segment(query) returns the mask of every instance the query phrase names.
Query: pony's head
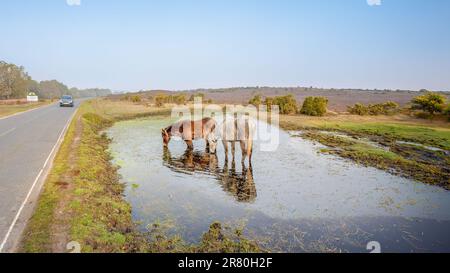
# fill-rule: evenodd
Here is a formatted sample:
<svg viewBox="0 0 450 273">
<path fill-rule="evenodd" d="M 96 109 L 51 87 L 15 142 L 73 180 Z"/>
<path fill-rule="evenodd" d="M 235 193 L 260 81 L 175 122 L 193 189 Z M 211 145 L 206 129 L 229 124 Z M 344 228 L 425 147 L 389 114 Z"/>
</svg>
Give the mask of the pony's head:
<svg viewBox="0 0 450 273">
<path fill-rule="evenodd" d="M 161 133 L 162 135 L 163 143 L 164 147 L 168 147 L 168 145 L 170 141 L 171 138 L 169 133 L 167 129 L 162 129 Z"/>
</svg>

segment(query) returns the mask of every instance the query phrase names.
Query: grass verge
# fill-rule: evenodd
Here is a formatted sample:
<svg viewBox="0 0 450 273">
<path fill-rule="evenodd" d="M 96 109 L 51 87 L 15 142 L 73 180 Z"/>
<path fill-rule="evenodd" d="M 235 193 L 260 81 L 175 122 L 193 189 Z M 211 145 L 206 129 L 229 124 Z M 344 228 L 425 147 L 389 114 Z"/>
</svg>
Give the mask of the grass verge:
<svg viewBox="0 0 450 273">
<path fill-rule="evenodd" d="M 0 118 L 23 112 L 33 109 L 41 107 L 47 105 L 51 103 L 51 101 L 42 101 L 40 102 L 34 103 L 16 104 L 12 105 L 8 104 L 0 104 Z"/>
</svg>

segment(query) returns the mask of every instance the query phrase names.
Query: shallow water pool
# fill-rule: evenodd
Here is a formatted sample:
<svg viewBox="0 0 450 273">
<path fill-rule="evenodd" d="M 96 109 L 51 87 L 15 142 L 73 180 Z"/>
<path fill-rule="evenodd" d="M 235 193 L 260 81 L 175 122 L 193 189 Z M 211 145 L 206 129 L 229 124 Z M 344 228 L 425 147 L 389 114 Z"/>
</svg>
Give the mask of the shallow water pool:
<svg viewBox="0 0 450 273">
<path fill-rule="evenodd" d="M 170 232 L 179 234 L 188 242 L 197 242 L 212 222 L 217 221 L 231 227 L 243 227 L 246 235 L 256 240 L 264 247 L 276 252 L 368 252 L 366 246 L 371 240 L 381 243 L 381 250 L 387 252 L 429 252 L 450 251 L 450 192 L 439 188 L 392 175 L 376 169 L 360 166 L 332 155 L 324 155 L 317 152 L 323 147 L 280 130 L 280 144 L 277 150 L 272 152 L 261 152 L 257 141 L 252 164 L 241 165 L 238 147 L 236 161 L 225 162 L 221 144 L 216 156 L 206 154 L 204 141 L 195 142 L 195 152 L 187 152 L 183 141 L 172 141 L 167 149 L 163 149 L 160 131 L 172 122 L 168 119 L 164 120 L 144 119 L 117 123 L 106 132 L 113 140 L 110 147 L 115 164 L 119 166 L 123 182 L 127 183 L 126 198 L 133 206 L 133 217 L 145 229 L 147 225 L 158 222 L 167 227 Z"/>
</svg>

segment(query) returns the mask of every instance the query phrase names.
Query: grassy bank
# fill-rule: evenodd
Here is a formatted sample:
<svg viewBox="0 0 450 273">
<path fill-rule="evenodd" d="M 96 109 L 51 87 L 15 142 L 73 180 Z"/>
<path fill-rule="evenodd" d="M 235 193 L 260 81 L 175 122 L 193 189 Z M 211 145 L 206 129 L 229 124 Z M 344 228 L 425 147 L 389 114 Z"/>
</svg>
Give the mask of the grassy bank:
<svg viewBox="0 0 450 273">
<path fill-rule="evenodd" d="M 72 241 L 80 243 L 82 252 L 249 252 L 261 251 L 256 245 L 242 237 L 239 231 L 233 234 L 224 234 L 220 223 L 213 223 L 199 245 L 190 245 L 185 243 L 178 237 L 168 237 L 160 227 L 155 225 L 145 234 L 137 231 L 131 215 L 131 207 L 123 198 L 125 185 L 120 182 L 116 167 L 110 163 L 111 156 L 108 151 L 109 139 L 101 132 L 116 121 L 144 117 L 170 116 L 170 108 L 153 108 L 126 102 L 115 102 L 104 99 L 87 101 L 81 105 L 70 126 L 63 143 L 55 159 L 54 166 L 45 184 L 35 212 L 28 225 L 22 241 L 22 252 L 66 252 L 66 244 Z"/>
<path fill-rule="evenodd" d="M 34 103 L 14 104 L 0 104 L 0 118 L 5 117 L 22 112 L 41 107 L 47 105 L 51 103 L 51 101 L 41 101 L 39 102 Z"/>
<path fill-rule="evenodd" d="M 336 154 L 342 157 L 347 158 L 364 165 L 373 167 L 430 184 L 438 185 L 450 190 L 450 124 L 444 121 L 434 121 L 422 120 L 400 115 L 395 116 L 364 117 L 345 115 L 316 118 L 302 116 L 281 116 L 279 125 L 286 130 L 302 130 L 302 137 L 321 143 L 329 148 L 321 151 L 325 153 Z M 333 131 L 338 134 L 328 134 Z"/>
</svg>

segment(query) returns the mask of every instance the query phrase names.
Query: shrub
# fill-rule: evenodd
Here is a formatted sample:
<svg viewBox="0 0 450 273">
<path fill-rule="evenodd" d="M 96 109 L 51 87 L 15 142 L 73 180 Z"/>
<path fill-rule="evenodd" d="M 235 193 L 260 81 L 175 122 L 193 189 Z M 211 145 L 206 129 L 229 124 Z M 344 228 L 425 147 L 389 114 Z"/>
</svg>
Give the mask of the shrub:
<svg viewBox="0 0 450 273">
<path fill-rule="evenodd" d="M 298 112 L 298 107 L 297 102 L 294 96 L 290 94 L 290 95 L 275 97 L 273 101 L 273 105 L 278 105 L 280 109 L 280 114 L 294 114 Z"/>
<path fill-rule="evenodd" d="M 437 113 L 442 113 L 444 110 L 446 99 L 446 97 L 440 94 L 431 92 L 427 92 L 426 94 L 419 96 L 415 97 L 412 101 L 412 109 L 415 110 L 420 110 L 428 113 L 433 116 Z"/>
<path fill-rule="evenodd" d="M 205 99 L 205 95 L 202 93 L 195 93 L 197 94 L 192 94 L 190 98 L 189 99 L 190 102 L 193 102 L 196 97 L 201 97 L 203 102 Z"/>
<path fill-rule="evenodd" d="M 399 105 L 397 103 L 390 101 L 389 101 L 385 103 L 375 104 L 371 104 L 368 106 L 369 114 L 372 115 L 384 115 L 393 114 L 399 109 Z"/>
<path fill-rule="evenodd" d="M 253 105 L 257 107 L 259 107 L 262 103 L 262 99 L 261 95 L 255 95 L 251 100 L 250 98 L 249 104 Z"/>
<path fill-rule="evenodd" d="M 138 95 L 133 95 L 135 96 L 131 96 L 131 101 L 134 103 L 138 103 L 142 101 L 141 97 Z"/>
<path fill-rule="evenodd" d="M 157 107 L 161 107 L 165 104 L 167 103 L 178 104 L 185 104 L 186 102 L 186 96 L 183 94 L 170 95 L 162 94 L 162 93 L 155 96 L 155 98 L 153 100 L 155 104 Z"/>
<path fill-rule="evenodd" d="M 389 101 L 383 104 L 382 103 L 384 113 L 387 114 L 394 113 L 398 111 L 400 107 L 398 103 L 391 101 Z"/>
<path fill-rule="evenodd" d="M 158 94 L 160 95 L 157 95 L 154 99 L 155 105 L 158 107 L 163 107 L 167 100 L 167 96 L 163 94 Z"/>
<path fill-rule="evenodd" d="M 177 94 L 179 95 L 174 95 L 173 98 L 173 102 L 177 104 L 185 104 L 186 102 L 186 96 L 183 94 Z"/>
<path fill-rule="evenodd" d="M 272 107 L 274 104 L 274 98 L 270 97 L 266 97 L 264 102 L 265 106 L 266 104 L 267 110 L 268 111 L 270 112 L 272 108 Z"/>
<path fill-rule="evenodd" d="M 450 104 L 448 105 L 447 106 L 447 107 L 445 111 L 445 115 L 446 115 L 449 121 L 450 121 Z"/>
<path fill-rule="evenodd" d="M 323 116 L 326 114 L 327 110 L 328 103 L 328 99 L 324 97 L 307 97 L 303 103 L 302 110 L 301 108 L 301 113 L 306 115 L 313 116 Z"/>
<path fill-rule="evenodd" d="M 364 116 L 365 115 L 384 115 L 393 114 L 397 112 L 399 108 L 399 106 L 397 103 L 390 101 L 384 103 L 374 104 L 365 105 L 358 103 L 353 106 L 348 106 L 348 111 L 352 114 Z"/>
<path fill-rule="evenodd" d="M 354 106 L 350 106 L 349 105 L 348 110 L 351 114 L 364 116 L 369 114 L 369 110 L 368 107 L 360 103 L 356 103 Z"/>
<path fill-rule="evenodd" d="M 276 105 L 280 107 L 279 108 L 280 114 L 294 114 L 298 112 L 298 105 L 296 100 L 294 96 L 290 94 L 290 95 L 274 97 L 266 97 L 264 103 L 267 107 L 267 111 L 271 111 L 272 106 Z M 258 106 L 255 103 L 258 101 L 253 101 L 253 103 L 251 103 L 253 99 L 249 103 Z"/>
</svg>

